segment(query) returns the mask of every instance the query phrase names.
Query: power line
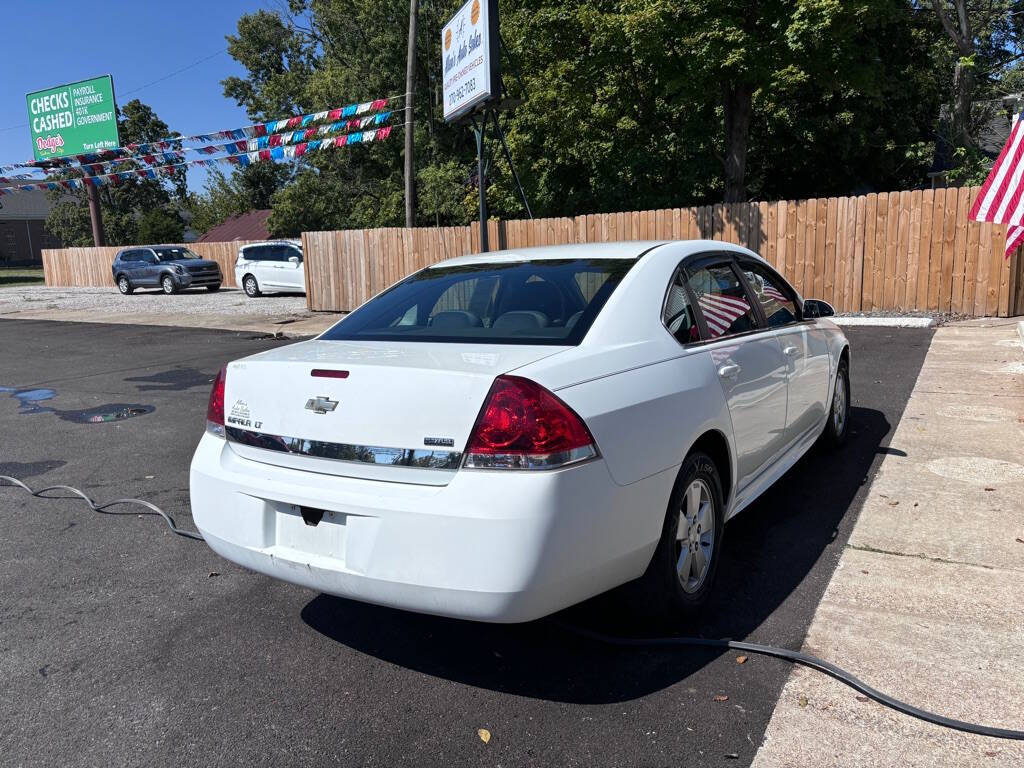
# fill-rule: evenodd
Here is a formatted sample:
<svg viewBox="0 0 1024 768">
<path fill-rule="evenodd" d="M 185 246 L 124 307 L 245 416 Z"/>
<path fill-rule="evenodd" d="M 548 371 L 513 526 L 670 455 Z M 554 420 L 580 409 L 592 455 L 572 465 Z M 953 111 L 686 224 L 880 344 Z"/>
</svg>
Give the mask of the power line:
<svg viewBox="0 0 1024 768">
<path fill-rule="evenodd" d="M 227 51 L 226 47 L 214 53 L 193 62 L 183 67 L 142 86 L 136 88 L 122 93 L 123 97 L 145 89 L 191 69 L 214 58 Z"/>
<path fill-rule="evenodd" d="M 218 56 L 226 52 L 226 47 L 195 61 L 181 68 L 171 72 L 139 87 L 120 93 L 119 96 L 127 96 L 138 92 L 160 83 L 185 72 Z M 28 127 L 29 123 L 24 123 L 0 128 L 0 132 L 4 132 Z"/>
</svg>

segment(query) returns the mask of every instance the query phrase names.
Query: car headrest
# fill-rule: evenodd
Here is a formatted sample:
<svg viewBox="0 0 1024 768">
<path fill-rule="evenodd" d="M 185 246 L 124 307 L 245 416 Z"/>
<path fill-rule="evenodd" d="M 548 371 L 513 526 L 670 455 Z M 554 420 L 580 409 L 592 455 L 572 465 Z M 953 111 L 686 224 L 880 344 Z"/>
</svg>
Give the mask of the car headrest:
<svg viewBox="0 0 1024 768">
<path fill-rule="evenodd" d="M 581 309 L 569 317 L 565 325 L 566 329 L 572 329 L 582 316 L 583 312 Z"/>
<path fill-rule="evenodd" d="M 543 280 L 532 280 L 511 289 L 501 302 L 500 309 L 503 314 L 513 311 L 536 311 L 546 314 L 548 318 L 560 316 L 564 304 L 557 287 L 551 283 Z"/>
<path fill-rule="evenodd" d="M 480 318 L 472 312 L 459 310 L 452 310 L 439 312 L 430 319 L 429 325 L 436 328 L 449 329 L 455 329 L 473 327 L 480 327 L 482 324 Z"/>
<path fill-rule="evenodd" d="M 496 329 L 501 329 L 514 332 L 519 331 L 531 331 L 547 327 L 549 323 L 548 317 L 541 312 L 530 310 L 517 310 L 504 313 L 495 320 L 492 327 Z"/>
</svg>

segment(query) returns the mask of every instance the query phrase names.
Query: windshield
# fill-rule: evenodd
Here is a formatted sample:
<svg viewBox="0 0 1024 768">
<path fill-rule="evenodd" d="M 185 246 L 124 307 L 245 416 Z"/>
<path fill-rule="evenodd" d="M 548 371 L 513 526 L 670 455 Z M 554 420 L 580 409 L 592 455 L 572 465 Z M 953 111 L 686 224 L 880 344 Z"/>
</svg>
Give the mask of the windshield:
<svg viewBox="0 0 1024 768">
<path fill-rule="evenodd" d="M 564 259 L 457 265 L 424 269 L 391 287 L 328 330 L 321 338 L 328 340 L 367 340 L 516 344 L 578 345 L 617 285 L 636 261 L 632 259 Z"/>
<path fill-rule="evenodd" d="M 186 247 L 158 247 L 152 249 L 156 254 L 159 261 L 170 261 L 181 260 L 200 259 L 200 257 Z"/>
</svg>

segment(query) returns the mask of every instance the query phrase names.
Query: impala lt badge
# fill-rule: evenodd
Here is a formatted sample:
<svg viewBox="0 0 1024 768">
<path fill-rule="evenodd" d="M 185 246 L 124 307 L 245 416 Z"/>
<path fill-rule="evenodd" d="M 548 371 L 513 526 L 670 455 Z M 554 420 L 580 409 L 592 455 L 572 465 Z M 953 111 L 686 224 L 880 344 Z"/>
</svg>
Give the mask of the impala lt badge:
<svg viewBox="0 0 1024 768">
<path fill-rule="evenodd" d="M 325 396 L 320 396 L 308 400 L 305 405 L 305 409 L 310 410 L 317 414 L 324 414 L 335 411 L 339 401 L 334 401 Z"/>
</svg>

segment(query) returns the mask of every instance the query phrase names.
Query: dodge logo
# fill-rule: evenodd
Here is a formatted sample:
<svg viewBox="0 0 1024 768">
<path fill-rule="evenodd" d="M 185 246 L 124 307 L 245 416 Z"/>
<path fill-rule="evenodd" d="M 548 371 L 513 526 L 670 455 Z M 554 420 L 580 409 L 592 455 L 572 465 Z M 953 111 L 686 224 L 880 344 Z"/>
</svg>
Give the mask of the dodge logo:
<svg viewBox="0 0 1024 768">
<path fill-rule="evenodd" d="M 339 401 L 334 401 L 324 396 L 320 396 L 308 400 L 305 405 L 305 409 L 310 410 L 317 414 L 324 414 L 335 411 Z"/>
</svg>

